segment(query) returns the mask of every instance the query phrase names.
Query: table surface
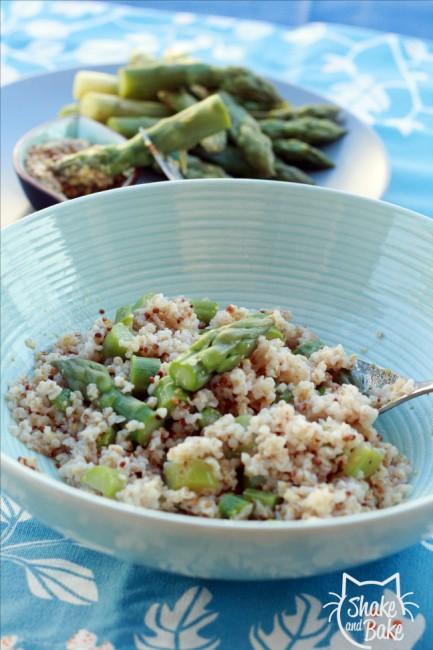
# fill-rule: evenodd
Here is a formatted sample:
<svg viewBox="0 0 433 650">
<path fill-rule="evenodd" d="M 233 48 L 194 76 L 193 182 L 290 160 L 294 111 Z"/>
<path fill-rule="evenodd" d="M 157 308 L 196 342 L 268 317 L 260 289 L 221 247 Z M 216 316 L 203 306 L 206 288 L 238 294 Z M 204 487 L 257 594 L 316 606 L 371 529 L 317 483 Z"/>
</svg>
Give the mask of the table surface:
<svg viewBox="0 0 433 650">
<path fill-rule="evenodd" d="M 141 43 L 157 54 L 170 47 L 174 51 L 189 49 L 195 56 L 221 63 L 246 63 L 266 75 L 299 84 L 325 94 L 358 115 L 379 131 L 392 160 L 392 180 L 385 199 L 433 216 L 433 45 L 421 39 L 321 23 L 307 24 L 293 30 L 261 22 L 181 13 L 173 14 L 115 3 L 3 0 L 3 81 L 58 68 L 114 62 L 126 58 L 131 47 Z M 322 609 L 331 591 L 341 593 L 342 573 L 301 580 L 244 584 L 197 580 L 160 573 L 120 562 L 65 539 L 36 520 L 5 496 L 2 500 L 2 649 L 40 650 L 51 648 L 73 650 L 173 649 L 199 650 L 243 648 L 257 650 L 350 650 L 334 622 L 329 624 Z M 397 555 L 352 570 L 351 574 L 360 581 L 383 580 L 399 572 L 403 591 L 413 591 L 418 610 L 413 622 L 406 618 L 404 644 L 389 639 L 376 646 L 382 650 L 430 650 L 433 646 L 433 537 Z M 23 97 L 24 110 L 32 110 L 29 98 Z"/>
</svg>

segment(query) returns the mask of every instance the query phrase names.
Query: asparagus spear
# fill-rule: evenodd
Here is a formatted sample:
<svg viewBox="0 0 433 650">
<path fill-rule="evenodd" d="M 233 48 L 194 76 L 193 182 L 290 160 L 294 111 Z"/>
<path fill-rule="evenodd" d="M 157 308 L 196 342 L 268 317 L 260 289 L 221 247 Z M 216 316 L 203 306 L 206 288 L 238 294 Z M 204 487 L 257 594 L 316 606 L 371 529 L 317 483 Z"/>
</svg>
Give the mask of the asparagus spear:
<svg viewBox="0 0 433 650">
<path fill-rule="evenodd" d="M 140 101 L 121 98 L 117 96 L 108 94 L 93 92 L 89 92 L 80 100 L 80 114 L 100 122 L 104 123 L 111 117 L 127 116 L 166 117 L 171 113 L 164 104 L 156 101 Z"/>
<path fill-rule="evenodd" d="M 95 145 L 77 153 L 64 157 L 53 166 L 53 170 L 60 182 L 78 187 L 81 193 L 85 193 L 89 187 L 103 189 L 111 186 L 115 176 L 132 167 L 149 166 L 152 162 L 152 157 L 142 140 L 142 135 L 138 134 L 127 142 L 114 145 Z M 187 150 L 197 145 L 203 138 L 230 127 L 231 123 L 226 107 L 218 95 L 214 95 L 173 116 L 161 120 L 154 126 L 146 130 L 149 136 L 159 150 L 165 154 L 178 150 Z"/>
<path fill-rule="evenodd" d="M 260 335 L 265 335 L 274 324 L 273 319 L 262 314 L 255 314 L 221 327 L 209 330 L 190 346 L 189 350 L 179 356 L 169 364 L 169 375 L 177 385 L 187 391 L 196 391 L 205 386 L 215 373 L 222 373 L 232 369 L 252 353 L 256 346 Z"/>
<path fill-rule="evenodd" d="M 129 138 L 133 136 L 138 132 L 140 127 L 147 129 L 158 123 L 159 118 L 155 117 L 141 116 L 123 116 L 119 117 L 110 117 L 107 121 L 107 126 L 117 132 Z"/>
<path fill-rule="evenodd" d="M 178 112 L 190 107 L 197 103 L 197 99 L 192 95 L 183 89 L 176 91 L 161 90 L 158 94 L 159 99 L 173 112 Z M 221 131 L 205 138 L 202 140 L 201 144 L 202 148 L 210 153 L 221 151 L 225 148 L 227 140 L 226 131 Z"/>
<path fill-rule="evenodd" d="M 277 106 L 267 111 L 252 111 L 254 115 L 257 119 L 292 119 L 302 117 L 312 117 L 328 119 L 335 121 L 338 117 L 340 110 L 337 106 L 329 104 L 315 104 L 293 107 L 286 103 L 286 105 Z"/>
<path fill-rule="evenodd" d="M 248 163 L 239 149 L 233 145 L 228 145 L 222 152 L 211 154 L 201 149 L 199 152 L 200 156 L 206 160 L 223 168 L 228 173 L 233 176 L 246 177 L 256 177 L 256 172 Z"/>
<path fill-rule="evenodd" d="M 321 169 L 325 169 L 332 168 L 334 165 L 330 159 L 321 151 L 308 143 L 295 139 L 282 139 L 273 141 L 273 148 L 275 153 L 288 163 L 294 163 L 302 168 Z"/>
<path fill-rule="evenodd" d="M 313 144 L 324 144 L 332 142 L 340 138 L 346 133 L 346 129 L 329 120 L 312 117 L 302 117 L 285 121 L 284 120 L 270 119 L 261 121 L 260 126 L 263 132 L 272 139 L 289 138 L 295 138 Z"/>
<path fill-rule="evenodd" d="M 227 178 L 228 176 L 224 170 L 220 166 L 202 161 L 200 158 L 194 156 L 188 155 L 187 160 L 187 167 L 183 174 L 185 178 L 189 179 L 212 178 Z"/>
<path fill-rule="evenodd" d="M 288 182 L 294 182 L 306 184 L 315 184 L 313 179 L 303 171 L 299 169 L 295 166 L 289 165 L 279 159 L 276 159 L 275 164 L 275 180 L 283 181 Z"/>
<path fill-rule="evenodd" d="M 294 354 L 298 354 L 302 355 L 306 357 L 310 357 L 313 353 L 323 348 L 325 344 L 321 340 L 317 338 L 318 339 L 311 339 L 300 345 L 293 350 Z"/>
<path fill-rule="evenodd" d="M 127 67 L 119 70 L 119 92 L 120 96 L 142 99 L 150 99 L 155 98 L 159 90 L 175 90 L 179 88 L 200 85 L 210 89 L 223 89 L 242 100 L 253 100 L 272 106 L 282 99 L 270 83 L 246 69 L 237 67 L 220 68 L 209 64 L 196 62 L 163 62 L 147 63 L 145 67 Z"/>
<path fill-rule="evenodd" d="M 257 172 L 266 177 L 272 176 L 274 172 L 274 157 L 272 149 L 272 145 L 268 137 L 262 133 L 259 125 L 253 117 L 226 92 L 220 94 L 229 112 L 232 123 L 230 131 L 230 135 L 245 157 L 246 160 Z"/>
<path fill-rule="evenodd" d="M 130 363 L 129 380 L 134 386 L 135 391 L 144 392 L 148 387 L 152 378 L 156 375 L 160 368 L 161 362 L 158 358 L 142 357 L 132 355 Z"/>
<path fill-rule="evenodd" d="M 85 396 L 87 392 L 87 388 L 89 384 L 95 384 L 101 393 L 110 390 L 113 384 L 112 379 L 105 366 L 95 362 L 77 357 L 57 360 L 51 363 L 61 373 L 71 391 L 79 391 Z"/>
<path fill-rule="evenodd" d="M 130 395 L 125 394 L 113 388 L 108 391 L 102 393 L 98 400 L 98 405 L 102 408 L 110 407 L 118 414 L 123 416 L 129 421 L 133 420 L 141 423 L 141 427 L 135 430 L 130 434 L 130 438 L 143 446 L 149 442 L 152 433 L 162 425 L 162 419 L 142 401 Z"/>
<path fill-rule="evenodd" d="M 115 95 L 118 93 L 118 80 L 116 75 L 94 71 L 81 70 L 76 73 L 73 84 L 73 95 L 75 99 L 80 100 L 83 98 L 86 93 L 93 91 Z"/>
</svg>

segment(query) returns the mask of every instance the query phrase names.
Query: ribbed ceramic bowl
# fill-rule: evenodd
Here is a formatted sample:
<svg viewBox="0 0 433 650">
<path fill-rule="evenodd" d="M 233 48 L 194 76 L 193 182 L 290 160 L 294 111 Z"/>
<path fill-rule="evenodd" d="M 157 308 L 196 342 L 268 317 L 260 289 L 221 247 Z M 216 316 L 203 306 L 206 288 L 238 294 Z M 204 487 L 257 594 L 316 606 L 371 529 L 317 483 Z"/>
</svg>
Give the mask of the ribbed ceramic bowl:
<svg viewBox="0 0 433 650">
<path fill-rule="evenodd" d="M 326 342 L 341 342 L 352 352 L 367 348 L 365 357 L 419 379 L 433 377 L 433 221 L 395 206 L 324 189 L 264 181 L 215 180 L 174 182 L 115 190 L 54 206 L 6 229 L 3 236 L 4 308 L 2 371 L 3 387 L 32 366 L 32 354 L 23 342 L 30 336 L 41 347 L 49 346 L 60 333 L 88 327 L 101 307 L 111 311 L 152 287 L 172 295 L 207 296 L 253 307 L 290 307 L 296 320 L 313 328 Z M 30 470 L 15 461 L 26 449 L 9 434 L 10 418 L 4 407 L 2 417 L 4 487 L 12 497 L 46 523 L 81 542 L 124 559 L 189 575 L 233 579 L 259 579 L 311 575 L 373 560 L 416 542 L 423 535 L 433 532 L 433 399 L 424 397 L 380 417 L 379 426 L 385 436 L 410 457 L 415 469 L 412 498 L 404 504 L 387 510 L 331 520 L 262 523 L 209 520 L 140 509 L 81 492 L 60 482 L 48 459 L 40 459 L 41 474 Z"/>
</svg>

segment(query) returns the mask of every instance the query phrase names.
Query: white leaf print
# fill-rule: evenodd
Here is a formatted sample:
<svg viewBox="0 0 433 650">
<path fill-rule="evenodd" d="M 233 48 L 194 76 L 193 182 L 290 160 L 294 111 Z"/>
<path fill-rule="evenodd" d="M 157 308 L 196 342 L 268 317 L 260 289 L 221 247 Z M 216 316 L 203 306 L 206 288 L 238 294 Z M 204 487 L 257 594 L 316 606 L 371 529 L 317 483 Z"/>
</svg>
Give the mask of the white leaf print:
<svg viewBox="0 0 433 650">
<path fill-rule="evenodd" d="M 105 641 L 99 646 L 97 646 L 97 636 L 85 629 L 81 629 L 76 632 L 66 643 L 66 650 L 115 650 L 114 646 L 110 642 Z"/>
<path fill-rule="evenodd" d="M 144 618 L 144 622 L 148 629 L 152 631 L 154 635 L 135 635 L 136 650 L 213 650 L 219 646 L 219 640 L 208 639 L 200 635 L 199 631 L 217 618 L 219 614 L 208 611 L 206 607 L 212 599 L 212 595 L 206 588 L 192 587 L 179 598 L 171 610 L 167 604 L 155 603 L 149 607 Z"/>
<path fill-rule="evenodd" d="M 98 593 L 93 574 L 91 570 L 63 559 L 38 559 L 36 560 L 25 560 L 26 566 L 26 575 L 28 586 L 33 595 L 43 599 L 51 599 L 56 598 L 62 601 L 77 605 L 88 605 L 98 600 Z"/>
<path fill-rule="evenodd" d="M 433 536 L 431 536 L 431 537 L 423 541 L 422 540 L 422 545 L 428 550 L 433 552 Z"/>
<path fill-rule="evenodd" d="M 319 600 L 309 594 L 303 594 L 295 597 L 295 614 L 289 615 L 284 611 L 274 616 L 273 628 L 268 635 L 261 626 L 252 626 L 249 637 L 251 645 L 254 650 L 290 650 L 312 650 L 326 637 L 330 629 L 328 622 L 323 616 L 322 606 Z"/>
<path fill-rule="evenodd" d="M 17 523 L 26 521 L 32 518 L 29 513 L 22 509 L 13 501 L 9 498 L 2 496 L 0 499 L 0 519 L 1 523 L 10 523 L 13 518 Z"/>
</svg>

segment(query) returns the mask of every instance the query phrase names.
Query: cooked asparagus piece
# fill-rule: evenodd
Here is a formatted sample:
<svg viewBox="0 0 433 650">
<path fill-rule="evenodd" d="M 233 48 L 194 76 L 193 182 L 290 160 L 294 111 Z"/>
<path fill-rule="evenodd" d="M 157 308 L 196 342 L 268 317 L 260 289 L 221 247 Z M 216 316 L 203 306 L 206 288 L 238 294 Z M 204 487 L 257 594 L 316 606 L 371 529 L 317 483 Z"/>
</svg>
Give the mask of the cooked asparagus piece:
<svg viewBox="0 0 433 650">
<path fill-rule="evenodd" d="M 64 388 L 56 397 L 51 400 L 53 406 L 55 410 L 61 413 L 65 413 L 67 408 L 71 405 L 71 390 L 68 388 Z"/>
<path fill-rule="evenodd" d="M 134 390 L 140 392 L 146 391 L 152 378 L 157 374 L 161 366 L 161 362 L 158 358 L 142 357 L 135 355 L 131 357 L 130 363 L 129 380 L 134 386 Z"/>
<path fill-rule="evenodd" d="M 114 388 L 113 381 L 107 369 L 104 365 L 85 359 L 76 357 L 52 361 L 53 366 L 59 370 L 70 389 L 80 391 L 84 396 L 88 396 L 87 391 L 89 384 L 95 384 L 100 394 L 97 400 L 98 406 L 102 409 L 110 407 L 118 414 L 123 416 L 128 420 L 138 421 L 142 426 L 131 434 L 131 438 L 143 445 L 147 443 L 153 431 L 161 425 L 161 418 L 143 402 Z"/>
<path fill-rule="evenodd" d="M 295 138 L 313 144 L 326 144 L 334 141 L 340 138 L 347 132 L 346 129 L 329 120 L 312 117 L 302 117 L 286 121 L 275 119 L 262 120 L 259 124 L 262 130 L 270 139 Z"/>
<path fill-rule="evenodd" d="M 182 89 L 175 91 L 162 90 L 158 94 L 159 99 L 173 112 L 178 112 L 196 104 L 198 100 L 184 89 Z M 210 153 L 222 151 L 226 145 L 227 139 L 226 131 L 221 131 L 202 140 L 201 145 L 204 149 Z"/>
<path fill-rule="evenodd" d="M 200 424 L 202 428 L 204 428 L 212 424 L 222 417 L 222 415 L 217 409 L 210 407 L 205 407 L 200 413 Z"/>
<path fill-rule="evenodd" d="M 96 362 L 78 357 L 71 357 L 64 359 L 60 359 L 52 362 L 52 365 L 59 371 L 66 382 L 68 388 L 74 391 L 80 391 L 85 397 L 87 394 L 87 388 L 89 384 L 95 384 L 99 392 L 109 391 L 113 385 L 112 379 L 106 367 Z"/>
<path fill-rule="evenodd" d="M 113 95 L 94 92 L 89 92 L 80 100 L 80 114 L 100 122 L 105 123 L 111 117 L 116 117 L 125 116 L 130 117 L 134 116 L 159 117 L 167 117 L 171 112 L 165 105 L 160 102 L 154 101 L 141 101 L 126 99 Z"/>
<path fill-rule="evenodd" d="M 212 466 L 200 459 L 192 459 L 183 464 L 171 462 L 167 462 L 164 467 L 164 477 L 169 488 L 173 490 L 178 490 L 185 487 L 199 494 L 212 494 L 219 490 L 220 485 Z"/>
<path fill-rule="evenodd" d="M 218 88 L 222 80 L 223 73 L 222 69 L 208 64 L 195 62 L 191 63 L 175 63 L 159 61 L 153 63 L 151 62 L 142 67 L 126 67 L 119 70 L 119 94 L 124 97 L 129 97 L 139 99 L 153 99 L 157 97 L 158 91 L 165 90 L 176 90 L 197 83 L 210 88 Z"/>
<path fill-rule="evenodd" d="M 195 156 L 188 155 L 186 169 L 182 170 L 184 177 L 188 179 L 213 178 L 227 178 L 228 176 L 226 172 L 222 168 L 217 165 L 205 162 Z"/>
<path fill-rule="evenodd" d="M 73 95 L 75 99 L 80 100 L 88 93 L 94 91 L 100 93 L 104 93 L 113 95 L 117 95 L 118 91 L 118 79 L 116 75 L 95 71 L 80 70 L 76 73 L 73 84 Z"/>
<path fill-rule="evenodd" d="M 275 180 L 278 180 L 288 182 L 294 182 L 308 184 L 315 184 L 314 180 L 308 175 L 304 172 L 295 166 L 289 165 L 279 159 L 276 159 L 275 164 Z"/>
<path fill-rule="evenodd" d="M 259 125 L 256 121 L 241 105 L 236 102 L 230 94 L 223 92 L 220 94 L 229 112 L 232 124 L 230 131 L 230 135 L 241 151 L 252 168 L 265 177 L 271 177 L 274 173 L 274 155 L 272 149 L 272 144 L 268 137 L 262 133 Z"/>
<path fill-rule="evenodd" d="M 221 327 L 210 330 L 200 336 L 198 340 L 194 342 L 186 352 L 180 355 L 169 364 L 169 375 L 177 385 L 187 391 L 196 391 L 205 386 L 214 374 L 227 372 L 239 364 L 242 359 L 250 356 L 257 344 L 259 336 L 265 335 L 274 323 L 272 317 L 263 317 L 263 314 L 255 314 Z"/>
<path fill-rule="evenodd" d="M 233 145 L 228 145 L 222 152 L 211 154 L 201 149 L 198 151 L 200 156 L 211 163 L 219 166 L 232 176 L 236 176 L 249 178 L 253 178 L 257 177 L 257 173 L 249 164 L 239 149 Z"/>
<path fill-rule="evenodd" d="M 117 357 L 124 358 L 128 350 L 126 343 L 132 341 L 134 337 L 129 327 L 122 322 L 118 322 L 113 325 L 111 330 L 106 335 L 103 344 L 103 355 L 105 359 Z"/>
<path fill-rule="evenodd" d="M 242 102 L 247 101 L 252 101 L 256 102 L 262 106 L 266 105 L 271 107 L 283 100 L 271 83 L 247 69 L 239 67 L 227 67 L 223 72 L 223 79 L 220 88 L 228 92 Z"/>
<path fill-rule="evenodd" d="M 333 120 L 333 121 L 337 120 L 340 111 L 339 107 L 329 104 L 314 104 L 295 107 L 283 104 L 268 111 L 253 111 L 254 116 L 258 119 L 292 119 L 302 117 L 313 117 Z"/>
<path fill-rule="evenodd" d="M 100 449 L 105 446 L 107 446 L 114 443 L 116 438 L 116 433 L 114 428 L 111 425 L 103 434 L 99 435 L 96 441 L 97 448 Z"/>
<path fill-rule="evenodd" d="M 219 500 L 218 508 L 220 513 L 223 518 L 238 519 L 247 519 L 252 512 L 253 508 L 253 503 L 250 501 L 232 493 L 223 494 Z"/>
<path fill-rule="evenodd" d="M 309 144 L 296 139 L 282 139 L 273 141 L 273 148 L 275 153 L 285 161 L 289 163 L 293 163 L 303 168 L 318 169 L 325 169 L 332 168 L 334 165 L 330 159 L 320 150 Z"/>
<path fill-rule="evenodd" d="M 108 498 L 114 498 L 117 493 L 125 487 L 126 478 L 116 469 L 103 465 L 97 465 L 87 470 L 83 475 L 80 482 L 98 492 Z"/>
<path fill-rule="evenodd" d="M 364 479 L 368 478 L 379 468 L 383 461 L 384 455 L 383 451 L 375 448 L 369 443 L 364 443 L 353 450 L 343 466 L 343 471 L 346 476 L 350 476 L 355 478 Z"/>
<path fill-rule="evenodd" d="M 133 309 L 131 305 L 126 305 L 122 307 L 119 307 L 116 311 L 115 319 L 115 323 L 121 323 L 130 329 L 132 328 L 133 320 L 134 320 Z"/>
<path fill-rule="evenodd" d="M 53 166 L 54 173 L 61 182 L 77 186 L 83 194 L 89 187 L 103 189 L 111 186 L 115 176 L 133 167 L 148 166 L 152 164 L 152 156 L 143 142 L 141 135 L 138 134 L 126 142 L 115 145 L 95 145 L 72 155 L 66 156 Z M 197 145 L 203 138 L 230 127 L 230 117 L 224 104 L 218 95 L 213 95 L 180 113 L 161 120 L 146 131 L 157 148 L 164 154 L 179 150 L 187 150 Z"/>
<path fill-rule="evenodd" d="M 311 339 L 300 345 L 292 351 L 295 354 L 299 354 L 304 356 L 308 358 L 315 352 L 323 348 L 325 344 L 319 339 Z"/>
<path fill-rule="evenodd" d="M 199 320 L 207 325 L 213 319 L 216 314 L 218 310 L 218 303 L 207 298 L 192 299 L 191 302 L 194 312 Z"/>
<path fill-rule="evenodd" d="M 147 129 L 157 124 L 160 118 L 156 117 L 140 116 L 122 116 L 120 117 L 110 117 L 107 121 L 107 126 L 128 138 L 132 137 L 138 132 L 140 127 Z"/>
<path fill-rule="evenodd" d="M 247 488 L 243 493 L 243 497 L 249 501 L 254 503 L 258 503 L 263 506 L 267 508 L 274 509 L 277 504 L 279 499 L 278 495 L 271 492 L 250 488 Z"/>
<path fill-rule="evenodd" d="M 158 383 L 154 391 L 153 396 L 157 398 L 158 402 L 158 408 L 166 408 L 169 415 L 175 407 L 182 402 L 188 402 L 189 398 L 186 392 L 178 387 L 169 376 L 164 376 Z"/>
</svg>

